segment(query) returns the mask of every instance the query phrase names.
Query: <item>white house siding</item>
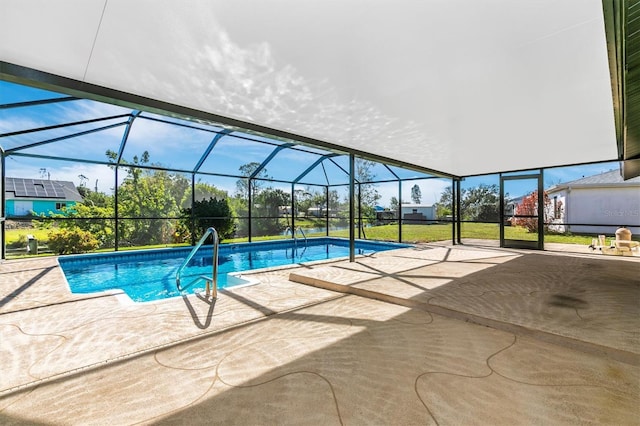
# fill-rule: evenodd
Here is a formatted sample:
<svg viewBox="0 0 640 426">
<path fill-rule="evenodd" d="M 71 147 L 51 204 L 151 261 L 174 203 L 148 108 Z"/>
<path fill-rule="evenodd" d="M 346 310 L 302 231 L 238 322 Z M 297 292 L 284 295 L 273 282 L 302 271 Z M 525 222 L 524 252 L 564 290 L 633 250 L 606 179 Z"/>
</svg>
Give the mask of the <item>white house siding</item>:
<svg viewBox="0 0 640 426">
<path fill-rule="evenodd" d="M 601 187 L 569 188 L 550 194 L 551 201 L 555 195 L 563 204 L 563 216 L 559 219 L 569 224 L 573 223 L 611 225 L 607 227 L 599 226 L 570 225 L 568 230 L 575 233 L 587 233 L 613 235 L 619 226 L 627 226 L 633 234 L 640 234 L 640 189 L 637 185 L 627 187 Z"/>
</svg>

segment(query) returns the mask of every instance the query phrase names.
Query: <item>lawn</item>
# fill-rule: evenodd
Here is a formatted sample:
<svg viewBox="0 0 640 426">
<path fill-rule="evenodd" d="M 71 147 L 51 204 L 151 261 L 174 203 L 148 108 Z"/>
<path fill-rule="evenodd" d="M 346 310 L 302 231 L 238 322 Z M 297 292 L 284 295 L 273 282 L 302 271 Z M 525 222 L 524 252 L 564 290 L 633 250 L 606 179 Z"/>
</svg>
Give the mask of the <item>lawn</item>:
<svg viewBox="0 0 640 426">
<path fill-rule="evenodd" d="M 434 224 L 430 225 L 402 225 L 402 241 L 409 243 L 444 241 L 451 240 L 452 236 L 452 229 L 450 224 Z M 29 228 L 31 229 L 7 229 L 6 234 L 6 243 L 8 248 L 21 248 L 26 246 L 26 235 L 32 235 L 38 240 L 40 245 L 46 245 L 48 238 L 49 229 Z M 462 223 L 461 228 L 462 238 L 493 240 L 499 240 L 499 224 L 475 223 Z M 398 241 L 398 230 L 397 225 L 384 225 L 365 228 L 364 234 L 360 233 L 360 238 L 385 241 Z M 593 236 L 587 235 L 545 234 L 545 242 L 584 245 L 591 244 Z M 534 236 L 521 227 L 508 227 L 508 238 L 526 240 L 531 240 Z M 150 246 L 130 247 L 125 249 L 139 249 L 180 246 L 185 244 L 163 244 Z M 253 237 L 251 241 L 259 241 L 281 239 L 286 238 L 281 235 L 273 235 L 271 236 Z M 349 238 L 349 230 L 330 231 L 330 236 Z M 235 243 L 248 241 L 247 237 L 226 239 L 222 243 Z M 306 237 L 317 237 L 326 235 L 322 233 L 307 233 Z M 105 249 L 99 251 L 111 251 L 111 249 Z M 640 236 L 634 236 L 636 241 Z M 356 238 L 358 238 L 358 233 L 356 229 Z M 300 239 L 300 233 L 296 234 Z"/>
<path fill-rule="evenodd" d="M 17 246 L 23 247 L 26 246 L 27 240 L 27 235 L 32 235 L 40 242 L 46 242 L 48 238 L 49 229 L 25 228 L 19 229 L 7 229 L 5 233 L 6 244 L 8 247 Z"/>
</svg>

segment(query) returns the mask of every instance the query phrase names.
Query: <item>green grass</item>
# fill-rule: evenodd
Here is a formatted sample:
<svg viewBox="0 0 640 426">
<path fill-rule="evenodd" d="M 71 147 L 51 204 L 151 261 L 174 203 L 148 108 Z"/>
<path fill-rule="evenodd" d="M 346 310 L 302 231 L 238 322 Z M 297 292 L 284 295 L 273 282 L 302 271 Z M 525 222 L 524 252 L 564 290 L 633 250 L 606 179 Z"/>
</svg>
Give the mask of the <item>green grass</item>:
<svg viewBox="0 0 640 426">
<path fill-rule="evenodd" d="M 450 224 L 435 224 L 431 225 L 404 225 L 402 229 L 402 242 L 411 243 L 445 241 L 450 241 L 452 237 L 452 228 Z M 493 240 L 499 240 L 499 225 L 482 223 L 462 223 L 461 228 L 462 238 Z M 44 229 L 28 228 L 30 229 L 10 229 L 6 231 L 6 240 L 7 246 L 12 246 L 18 241 L 23 241 L 26 245 L 26 235 L 31 234 L 42 244 L 46 244 L 50 230 Z M 360 234 L 362 238 L 384 241 L 398 241 L 398 230 L 397 225 L 384 225 L 365 228 L 365 235 Z M 557 243 L 583 245 L 588 246 L 592 242 L 593 235 L 583 235 L 545 234 L 545 243 Z M 527 232 L 523 227 L 510 227 L 506 229 L 508 238 L 524 240 L 534 239 L 534 235 Z M 121 247 L 120 250 L 133 250 L 188 246 L 184 242 L 182 244 L 161 244 L 130 247 Z M 281 235 L 272 235 L 270 236 L 253 237 L 251 241 L 261 241 L 276 240 L 286 238 Z M 349 230 L 331 231 L 330 236 L 349 238 Z M 247 237 L 225 239 L 221 243 L 239 243 L 248 241 Z M 320 237 L 326 235 L 323 233 L 307 233 L 306 237 Z M 10 255 L 10 257 L 24 257 L 27 253 Z M 98 250 L 102 252 L 111 252 L 112 248 Z M 636 235 L 633 239 L 639 241 L 640 235 Z M 608 235 L 608 239 L 615 236 Z M 17 245 L 22 248 L 25 245 Z M 358 234 L 356 229 L 356 239 Z"/>
<path fill-rule="evenodd" d="M 402 229 L 402 241 L 411 243 L 443 241 L 452 240 L 452 229 L 450 224 L 435 224 L 433 225 L 404 225 Z M 483 223 L 462 223 L 461 228 L 461 238 L 495 240 L 499 240 L 499 225 Z M 375 227 L 365 228 L 366 238 L 371 239 L 389 241 L 398 241 L 398 230 L 397 225 L 385 225 Z M 544 235 L 545 242 L 570 244 L 587 245 L 591 244 L 592 236 L 553 234 L 548 233 Z M 510 227 L 507 232 L 510 239 L 530 240 L 535 236 L 522 227 Z M 331 236 L 336 236 L 348 238 L 349 234 L 348 230 L 332 232 Z"/>
<path fill-rule="evenodd" d="M 14 244 L 20 241 L 24 241 L 24 245 L 26 246 L 26 235 L 32 235 L 40 242 L 44 242 L 48 241 L 48 233 L 52 230 L 48 229 L 24 228 L 22 229 L 7 229 L 5 233 L 5 238 L 7 246 Z"/>
</svg>

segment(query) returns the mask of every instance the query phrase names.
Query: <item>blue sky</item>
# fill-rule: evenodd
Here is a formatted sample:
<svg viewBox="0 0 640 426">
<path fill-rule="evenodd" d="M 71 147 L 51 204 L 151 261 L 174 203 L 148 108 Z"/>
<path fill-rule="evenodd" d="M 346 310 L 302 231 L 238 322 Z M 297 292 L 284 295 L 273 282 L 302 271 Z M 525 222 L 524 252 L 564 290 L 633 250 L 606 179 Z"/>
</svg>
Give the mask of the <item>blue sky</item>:
<svg viewBox="0 0 640 426">
<path fill-rule="evenodd" d="M 134 122 L 123 157 L 129 160 L 148 149 L 152 163 L 179 169 L 192 170 L 215 134 L 210 132 L 170 125 L 151 120 L 160 116 L 145 113 Z M 126 117 L 97 123 L 87 124 L 0 139 L 0 144 L 6 151 L 28 144 L 111 125 L 115 127 L 71 139 L 26 149 L 20 152 L 44 156 L 57 156 L 104 161 L 106 149 L 117 151 L 123 134 Z M 107 104 L 86 100 L 81 100 L 29 107 L 0 109 L 0 134 L 17 131 L 122 114 L 129 114 L 131 110 Z M 11 177 L 36 178 L 46 176 L 56 180 L 69 180 L 79 184 L 81 175 L 87 178 L 86 186 L 110 193 L 114 185 L 113 171 L 104 165 L 19 156 L 8 157 L 6 164 L 6 175 Z M 244 139 L 227 137 L 221 139 L 203 165 L 203 169 L 226 174 L 237 174 L 240 165 L 253 161 L 260 162 L 270 154 L 275 147 Z M 267 165 L 267 174 L 277 179 L 290 180 L 298 176 L 319 157 L 313 153 L 326 153 L 320 149 L 306 148 L 307 152 L 284 149 Z M 545 169 L 545 187 L 604 172 L 618 167 L 617 162 L 580 166 Z M 63 95 L 0 81 L 0 105 L 58 97 Z M 403 182 L 403 201 L 410 201 L 411 188 L 415 183 L 420 187 L 423 204 L 431 204 L 439 200 L 441 194 L 450 183 L 448 179 L 420 179 Z M 327 176 L 331 182 L 347 183 L 346 174 L 339 168 L 348 169 L 346 157 L 337 157 L 334 164 L 325 160 L 325 168 L 318 167 L 304 178 L 310 182 L 325 183 Z M 381 195 L 380 205 L 388 207 L 391 197 L 398 196 L 398 183 L 392 182 L 378 185 L 377 189 Z M 235 192 L 235 178 L 202 177 L 202 179 L 230 192 Z M 466 188 L 480 184 L 499 184 L 498 175 L 467 178 L 461 185 Z M 390 180 L 394 177 L 384 166 L 376 165 L 371 172 L 379 179 Z M 428 175 L 393 167 L 394 172 L 403 178 L 424 177 Z M 286 190 L 290 189 L 289 184 L 273 184 Z M 194 126 L 216 130 L 212 126 Z M 516 184 L 514 192 L 520 191 Z M 512 192 L 512 196 L 523 195 Z"/>
</svg>

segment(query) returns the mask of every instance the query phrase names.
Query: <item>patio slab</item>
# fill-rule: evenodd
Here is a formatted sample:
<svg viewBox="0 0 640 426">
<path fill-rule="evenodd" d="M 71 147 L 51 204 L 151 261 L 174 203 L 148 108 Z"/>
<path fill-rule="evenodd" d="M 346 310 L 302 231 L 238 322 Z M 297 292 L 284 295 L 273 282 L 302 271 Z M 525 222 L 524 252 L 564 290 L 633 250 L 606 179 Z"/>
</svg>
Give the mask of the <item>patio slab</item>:
<svg viewBox="0 0 640 426">
<path fill-rule="evenodd" d="M 379 253 L 350 262 L 335 263 L 330 265 L 314 265 L 307 270 L 291 272 L 290 280 L 315 286 L 423 309 L 436 313 L 562 344 L 566 344 L 578 349 L 598 352 L 635 364 L 640 364 L 640 262 L 640 258 L 551 253 L 456 246 L 431 245 Z"/>
<path fill-rule="evenodd" d="M 80 297 L 70 294 L 53 259 L 0 263 L 2 300 L 0 326 L 2 339 L 0 391 L 0 424 L 17 424 L 244 424 L 604 424 L 633 425 L 640 416 L 640 367 L 602 354 L 589 353 L 516 333 L 457 320 L 425 310 L 291 282 L 288 275 L 323 271 L 356 271 L 376 280 L 397 278 L 408 286 L 444 291 L 451 282 L 466 280 L 519 258 L 520 254 L 506 253 L 489 257 L 482 251 L 450 250 L 444 261 L 436 255 L 442 247 L 422 247 L 359 259 L 357 263 L 339 262 L 258 272 L 252 275 L 260 281 L 258 285 L 220 291 L 214 304 L 194 296 L 144 304 L 124 303 L 120 294 Z M 452 289 L 462 296 L 470 292 L 468 283 Z M 425 275 L 421 267 L 439 267 Z M 559 264 L 566 263 L 564 257 L 554 257 Z M 448 284 L 430 285 L 445 280 Z"/>
</svg>

